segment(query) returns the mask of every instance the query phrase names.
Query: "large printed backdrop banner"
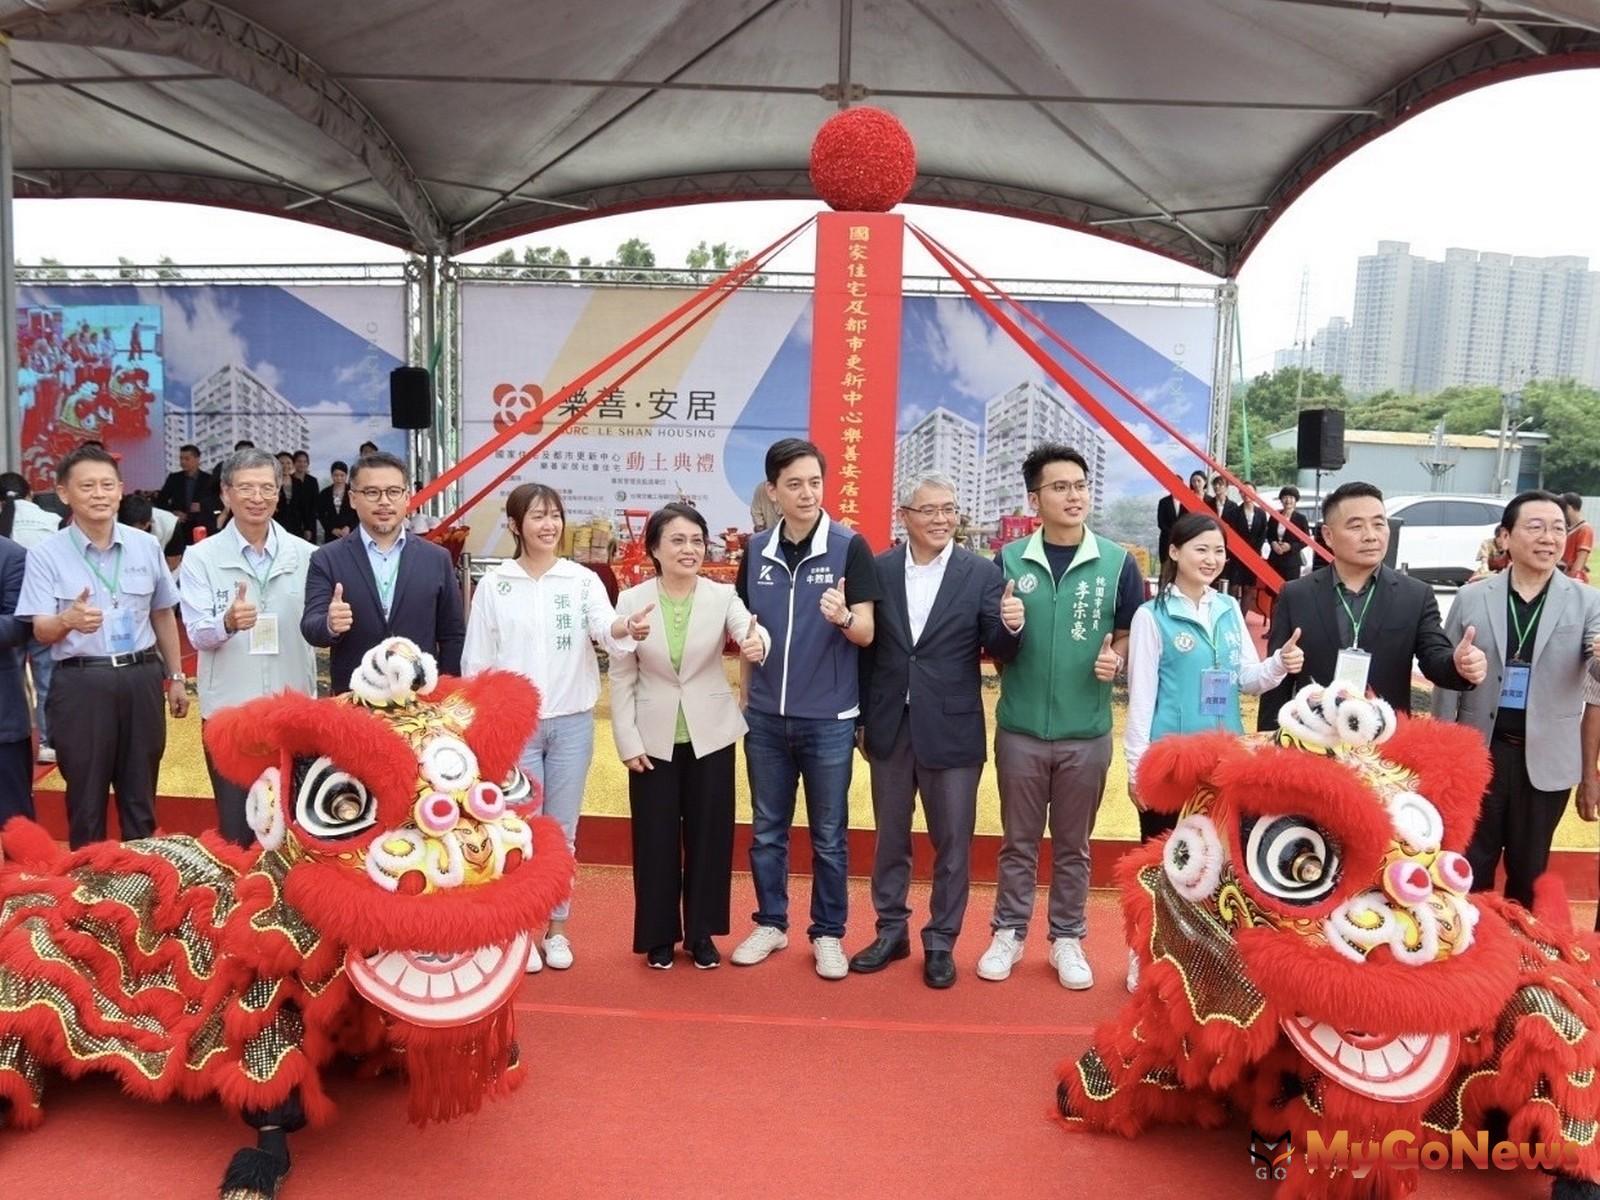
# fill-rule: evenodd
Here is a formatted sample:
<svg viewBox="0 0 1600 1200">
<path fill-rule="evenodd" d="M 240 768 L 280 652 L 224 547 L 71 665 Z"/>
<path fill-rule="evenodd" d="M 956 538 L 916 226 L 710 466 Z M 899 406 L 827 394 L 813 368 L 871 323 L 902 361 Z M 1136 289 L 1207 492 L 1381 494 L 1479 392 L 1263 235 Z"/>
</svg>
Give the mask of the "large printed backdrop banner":
<svg viewBox="0 0 1600 1200">
<path fill-rule="evenodd" d="M 715 534 L 729 528 L 748 530 L 766 447 L 777 438 L 811 433 L 811 295 L 749 288 L 737 293 L 514 475 L 470 515 L 472 553 L 493 556 L 509 553 L 503 497 L 519 483 L 538 479 L 560 490 L 572 526 L 598 521 L 620 530 L 625 510 L 651 510 L 682 495 L 701 509 Z M 993 525 L 1000 516 L 1027 510 L 1020 465 L 1031 445 L 1042 440 L 1066 441 L 1084 451 L 1095 486 L 1096 530 L 1119 540 L 1153 546 L 1158 486 L 967 299 L 907 296 L 902 307 L 894 472 L 939 471 L 957 481 L 959 506 L 971 525 Z M 555 392 L 632 334 L 684 301 L 687 291 L 482 283 L 461 289 L 464 446 L 475 446 Z M 1206 442 L 1216 312 L 1212 306 L 1052 302 L 1030 306 L 1050 325 L 1193 441 Z M 1134 433 L 1183 473 L 1199 463 L 1097 380 L 1084 382 Z M 537 433 L 508 445 L 466 476 L 465 493 L 474 493 L 530 447 Z M 593 397 L 579 395 L 544 421 L 547 431 Z M 888 468 L 888 445 L 869 466 Z"/>
<path fill-rule="evenodd" d="M 407 439 L 389 423 L 388 372 L 405 361 L 405 295 L 403 285 L 137 285 L 71 284 L 20 288 L 16 325 L 25 474 L 35 489 L 53 484 L 55 461 L 82 441 L 97 439 L 119 457 L 129 490 L 155 489 L 177 465 L 178 448 L 187 442 L 199 446 L 204 469 L 211 470 L 243 439 L 268 452 L 308 450 L 313 474 L 325 482 L 331 461 L 352 462 L 363 440 L 404 457 Z"/>
</svg>

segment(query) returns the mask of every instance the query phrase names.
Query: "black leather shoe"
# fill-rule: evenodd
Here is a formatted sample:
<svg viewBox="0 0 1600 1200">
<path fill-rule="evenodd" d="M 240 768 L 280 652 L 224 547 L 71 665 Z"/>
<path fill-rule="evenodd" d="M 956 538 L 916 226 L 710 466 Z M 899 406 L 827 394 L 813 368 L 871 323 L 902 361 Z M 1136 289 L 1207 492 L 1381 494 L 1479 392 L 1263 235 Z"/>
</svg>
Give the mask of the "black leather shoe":
<svg viewBox="0 0 1600 1200">
<path fill-rule="evenodd" d="M 905 937 L 895 940 L 880 936 L 870 945 L 850 958 L 850 970 L 859 973 L 872 973 L 882 970 L 891 962 L 907 958 L 910 954 L 909 940 Z"/>
<path fill-rule="evenodd" d="M 924 977 L 925 982 L 930 988 L 943 989 L 951 987 L 957 978 L 952 953 L 946 950 L 929 950 L 925 952 Z"/>
</svg>

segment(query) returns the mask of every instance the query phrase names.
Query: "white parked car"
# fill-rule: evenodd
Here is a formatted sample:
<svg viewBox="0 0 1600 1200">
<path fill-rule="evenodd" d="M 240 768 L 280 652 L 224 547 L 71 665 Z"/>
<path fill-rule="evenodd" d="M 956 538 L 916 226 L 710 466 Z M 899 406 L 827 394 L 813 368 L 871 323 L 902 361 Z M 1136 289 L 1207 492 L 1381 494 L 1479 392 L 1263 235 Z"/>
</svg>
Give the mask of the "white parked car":
<svg viewBox="0 0 1600 1200">
<path fill-rule="evenodd" d="M 1430 494 L 1387 498 L 1385 508 L 1390 518 L 1402 521 L 1395 561 L 1400 569 L 1433 585 L 1460 586 L 1475 572 L 1479 547 L 1493 535 L 1503 513 L 1505 499 L 1483 496 Z"/>
</svg>

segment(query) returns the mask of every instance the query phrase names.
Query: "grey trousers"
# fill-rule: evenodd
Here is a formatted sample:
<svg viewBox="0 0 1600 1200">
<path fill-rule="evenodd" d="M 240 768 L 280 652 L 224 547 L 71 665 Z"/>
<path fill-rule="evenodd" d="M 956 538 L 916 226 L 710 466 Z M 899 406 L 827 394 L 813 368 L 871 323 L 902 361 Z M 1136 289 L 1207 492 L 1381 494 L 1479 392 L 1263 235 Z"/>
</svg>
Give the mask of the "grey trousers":
<svg viewBox="0 0 1600 1200">
<path fill-rule="evenodd" d="M 217 769 L 209 748 L 202 743 L 203 753 L 217 808 L 218 830 L 224 839 L 248 850 L 255 842 L 255 835 L 247 821 L 247 803 L 248 789 L 235 784 L 221 775 Z"/>
<path fill-rule="evenodd" d="M 997 728 L 995 740 L 995 756 L 1000 796 L 1003 837 L 997 868 L 997 894 L 992 929 L 1011 929 L 1019 939 L 1025 936 L 1034 906 L 1040 840 L 1047 824 L 1053 845 L 1048 913 L 1050 940 L 1086 935 L 1085 909 L 1090 875 L 1090 836 L 1103 793 L 1112 754 L 1111 733 L 1094 739 L 1048 741 Z"/>
<path fill-rule="evenodd" d="M 154 803 L 158 772 L 167 739 L 163 665 L 157 660 L 124 667 L 97 666 L 71 667 L 56 663 L 47 703 L 49 725 L 61 775 L 65 779 L 70 848 L 75 849 L 106 838 L 108 792 L 114 788 L 123 841 L 147 837 L 155 832 Z"/>
<path fill-rule="evenodd" d="M 870 760 L 872 798 L 876 831 L 872 889 L 878 935 L 897 939 L 905 935 L 911 913 L 907 902 L 912 863 L 912 820 L 916 797 L 920 793 L 935 857 L 929 921 L 922 931 L 924 950 L 952 950 L 961 928 L 969 896 L 970 848 L 975 826 L 976 795 L 983 764 L 941 769 L 923 767 L 916 762 L 911 744 L 909 720 L 903 720 L 888 758 Z"/>
</svg>

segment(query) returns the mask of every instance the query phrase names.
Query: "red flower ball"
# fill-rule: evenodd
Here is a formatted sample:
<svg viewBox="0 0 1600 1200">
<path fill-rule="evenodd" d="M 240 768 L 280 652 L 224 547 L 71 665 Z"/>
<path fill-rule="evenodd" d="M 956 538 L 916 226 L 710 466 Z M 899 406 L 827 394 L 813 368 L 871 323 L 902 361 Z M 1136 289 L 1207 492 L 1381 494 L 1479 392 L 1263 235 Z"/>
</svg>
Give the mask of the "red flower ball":
<svg viewBox="0 0 1600 1200">
<path fill-rule="evenodd" d="M 843 211 L 886 212 L 904 199 L 911 189 L 916 173 L 916 148 L 906 128 L 894 115 L 875 107 L 856 107 L 839 112 L 824 123 L 814 138 L 810 160 L 810 177 L 816 192 L 832 209 Z"/>
</svg>

